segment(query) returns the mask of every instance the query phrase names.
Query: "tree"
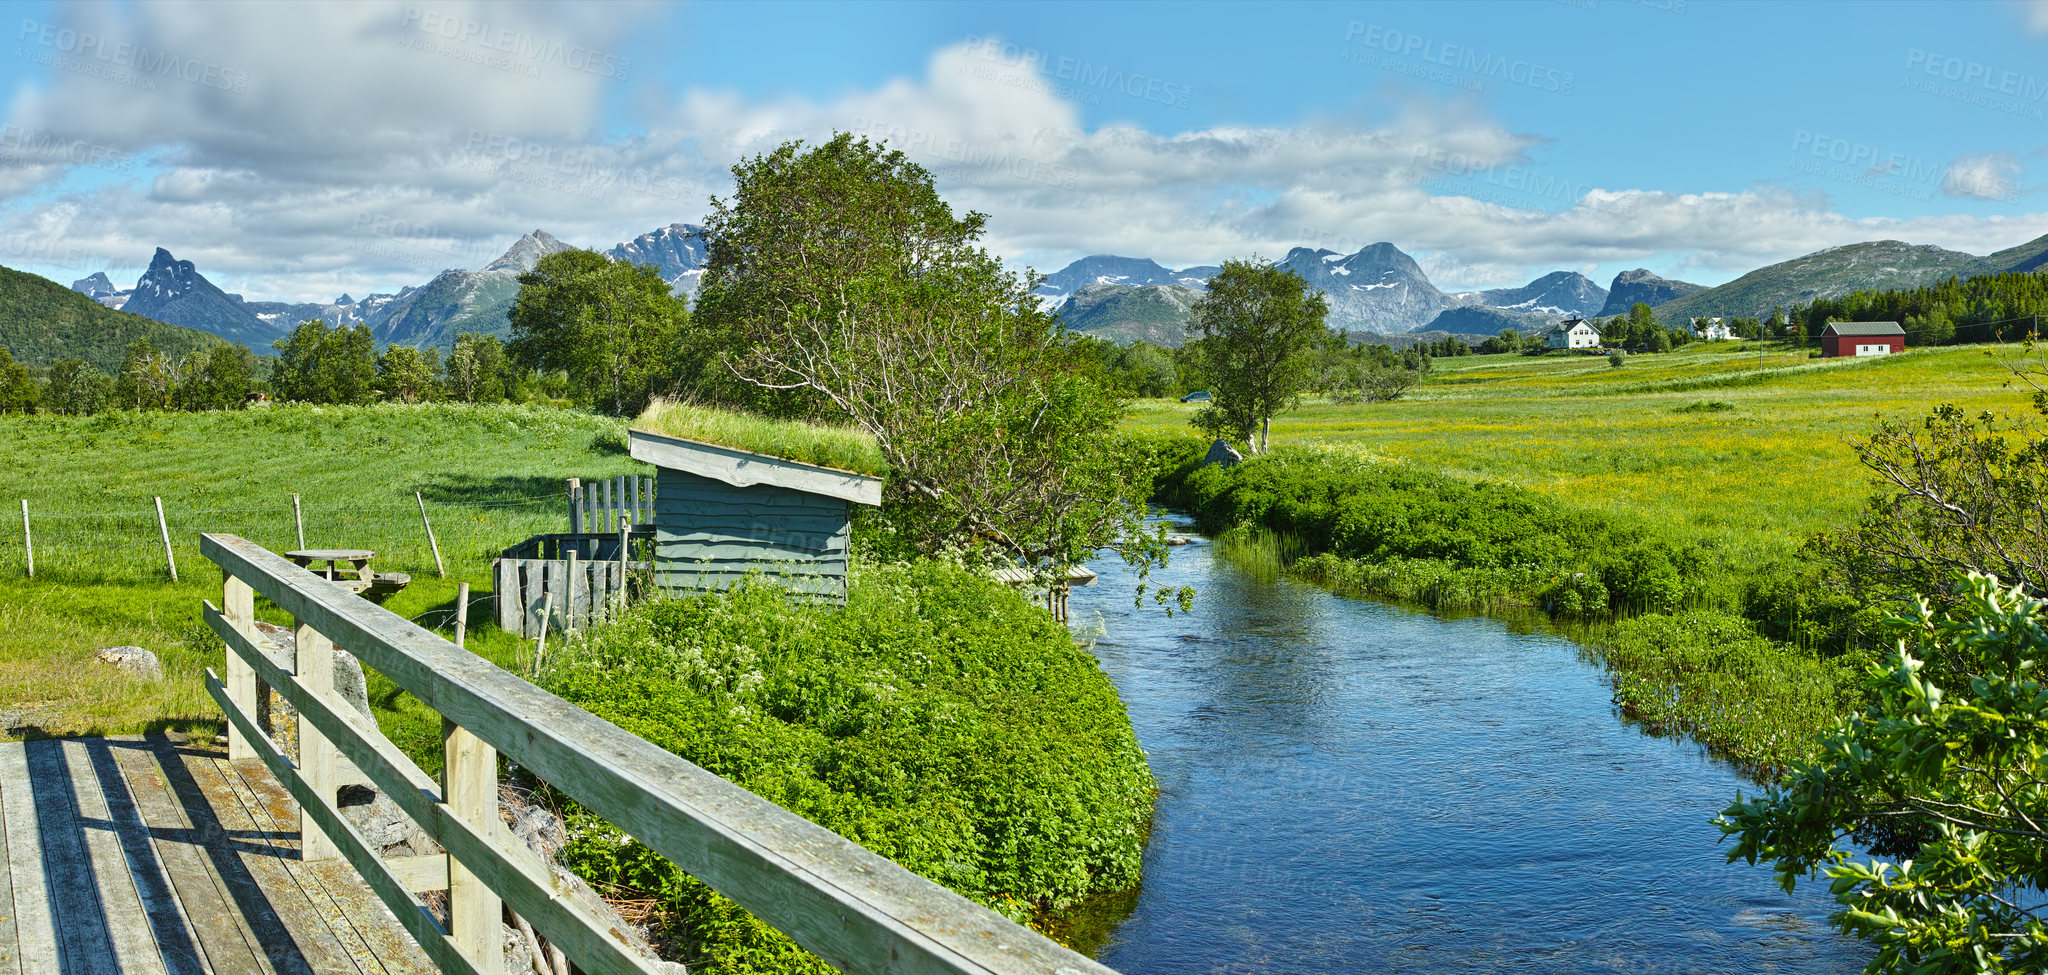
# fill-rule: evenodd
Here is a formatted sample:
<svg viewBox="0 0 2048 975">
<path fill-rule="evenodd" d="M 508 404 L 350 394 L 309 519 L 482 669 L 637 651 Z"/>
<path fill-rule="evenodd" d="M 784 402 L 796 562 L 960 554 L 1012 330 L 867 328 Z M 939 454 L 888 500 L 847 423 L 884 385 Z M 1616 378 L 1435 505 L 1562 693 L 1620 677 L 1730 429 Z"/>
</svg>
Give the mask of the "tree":
<svg viewBox="0 0 2048 975">
<path fill-rule="evenodd" d="M 239 344 L 216 346 L 210 350 L 191 352 L 181 361 L 178 373 L 180 378 L 175 395 L 179 408 L 189 410 L 232 409 L 240 407 L 254 388 L 255 357 L 249 349 Z"/>
<path fill-rule="evenodd" d="M 1672 349 L 1672 341 L 1670 332 L 1664 328 L 1658 327 L 1651 330 L 1648 346 L 1648 350 L 1653 353 L 1669 353 Z"/>
<path fill-rule="evenodd" d="M 318 319 L 304 321 L 285 338 L 273 344 L 280 354 L 270 381 L 279 398 L 313 403 L 356 404 L 369 403 L 375 398 L 377 373 L 373 339 L 366 325 L 329 327 Z"/>
<path fill-rule="evenodd" d="M 448 394 L 455 400 L 472 403 L 494 403 L 508 398 L 510 384 L 507 374 L 507 364 L 502 345 L 495 336 L 477 333 L 459 333 L 456 338 L 446 366 Z"/>
<path fill-rule="evenodd" d="M 387 400 L 408 403 L 418 402 L 432 398 L 436 388 L 440 366 L 438 349 L 421 350 L 413 346 L 394 345 L 388 347 L 377 359 L 378 386 Z"/>
<path fill-rule="evenodd" d="M 25 366 L 15 362 L 10 352 L 4 348 L 0 348 L 0 413 L 14 412 L 27 413 L 35 411 L 41 399 L 42 392 Z"/>
<path fill-rule="evenodd" d="M 49 368 L 45 392 L 44 408 L 55 412 L 73 415 L 92 415 L 104 409 L 112 392 L 112 380 L 82 358 L 73 356 L 58 360 Z"/>
<path fill-rule="evenodd" d="M 1234 436 L 1262 454 L 1269 448 L 1271 416 L 1295 405 L 1312 378 L 1311 343 L 1325 331 L 1327 299 L 1294 273 L 1264 260 L 1228 260 L 1190 311 L 1189 328 L 1201 340 L 1215 399 L 1198 413 L 1193 421 L 1197 427 L 1216 436 Z M 1255 427 L 1261 433 L 1257 445 L 1251 443 Z"/>
<path fill-rule="evenodd" d="M 568 373 L 576 398 L 612 415 L 637 415 L 652 397 L 674 389 L 677 346 L 689 315 L 654 268 L 614 260 L 592 251 L 570 250 L 544 256 L 533 270 L 520 275 L 520 294 L 509 314 L 513 337 L 506 350 L 508 357 L 523 367 Z"/>
<path fill-rule="evenodd" d="M 1612 368 L 1620 368 L 1624 366 L 1627 360 L 1625 351 L 1619 348 L 1608 351 L 1607 358 L 1608 365 Z"/>
<path fill-rule="evenodd" d="M 139 410 L 170 408 L 177 384 L 176 364 L 167 353 L 157 351 L 147 336 L 138 339 L 129 346 L 115 381 L 114 399 L 121 407 Z"/>
<path fill-rule="evenodd" d="M 1929 974 L 2037 971 L 2048 967 L 2048 925 L 2042 916 L 2042 893 L 2048 890 L 2048 716 L 2048 695 L 2040 678 L 2048 662 L 2048 605 L 1974 572 L 1966 577 L 1954 612 L 1942 615 L 1921 600 L 1915 612 L 1890 624 L 1900 636 L 1892 662 L 1873 671 L 1880 684 L 1876 702 L 1825 740 L 1820 759 L 1799 767 L 1759 796 L 1737 799 L 1716 819 L 1724 835 L 1736 838 L 1729 860 L 1770 861 L 1787 892 L 1801 876 L 1824 870 L 1841 909 L 1832 918 L 1839 930 L 1871 940 L 1879 949 L 1865 971 Z M 1890 831 L 1901 862 L 1857 861 L 1840 843 L 1867 833 L 1873 823 L 1906 823 Z M 1953 678 L 1936 678 L 1924 665 L 1929 657 L 1944 659 Z"/>
<path fill-rule="evenodd" d="M 915 552 L 957 551 L 1056 571 L 1112 546 L 1140 568 L 1163 562 L 1163 538 L 1144 529 L 1146 479 L 1115 440 L 1124 405 L 1100 385 L 1031 289 L 1038 281 L 1011 273 L 977 244 L 987 217 L 977 212 L 957 217 L 934 189 L 930 174 L 898 151 L 841 133 L 815 148 L 794 141 L 735 165 L 735 195 L 714 200 L 706 231 L 709 252 L 690 341 L 719 337 L 718 366 L 764 394 L 759 405 L 853 423 L 874 437 L 888 465 L 883 517 Z"/>
</svg>

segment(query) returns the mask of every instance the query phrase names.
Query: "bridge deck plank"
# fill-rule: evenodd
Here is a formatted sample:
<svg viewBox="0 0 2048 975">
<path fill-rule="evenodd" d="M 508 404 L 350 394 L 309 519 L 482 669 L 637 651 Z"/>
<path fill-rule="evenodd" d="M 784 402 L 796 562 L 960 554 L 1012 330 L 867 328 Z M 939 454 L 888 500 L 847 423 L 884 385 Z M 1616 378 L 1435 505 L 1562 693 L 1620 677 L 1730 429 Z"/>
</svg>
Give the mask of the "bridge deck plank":
<svg viewBox="0 0 2048 975">
<path fill-rule="evenodd" d="M 152 736 L 0 743 L 0 975 L 38 975 L 49 972 L 137 975 L 424 975 L 432 967 L 391 915 L 344 863 L 307 863 L 298 859 L 297 813 L 286 794 L 257 761 L 230 763 L 223 749 L 159 733 Z"/>
</svg>

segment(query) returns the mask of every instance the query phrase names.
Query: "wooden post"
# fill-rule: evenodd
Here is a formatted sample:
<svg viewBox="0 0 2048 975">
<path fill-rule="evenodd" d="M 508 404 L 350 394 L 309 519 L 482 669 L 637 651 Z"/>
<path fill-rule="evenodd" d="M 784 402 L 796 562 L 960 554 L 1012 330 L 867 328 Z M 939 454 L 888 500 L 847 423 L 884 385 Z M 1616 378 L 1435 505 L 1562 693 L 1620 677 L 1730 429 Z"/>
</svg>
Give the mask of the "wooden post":
<svg viewBox="0 0 2048 975">
<path fill-rule="evenodd" d="M 498 810 L 497 755 L 493 747 L 445 718 L 442 727 L 444 746 L 443 798 L 449 812 L 486 836 L 501 828 Z M 449 931 L 457 947 L 480 972 L 495 975 L 503 971 L 503 951 L 500 898 L 456 858 L 448 857 L 449 883 Z"/>
<path fill-rule="evenodd" d="M 154 501 L 159 520 L 160 531 L 165 549 L 167 562 L 171 578 L 174 583 L 178 581 L 178 575 L 161 497 L 155 497 Z"/>
<path fill-rule="evenodd" d="M 469 603 L 470 585 L 465 582 L 459 584 L 455 623 L 455 631 L 454 644 L 459 649 L 463 649 L 467 622 Z"/>
<path fill-rule="evenodd" d="M 567 578 L 565 591 L 564 634 L 578 627 L 577 604 L 577 595 L 578 583 L 583 581 L 583 568 L 579 561 L 579 554 L 574 548 L 567 552 Z"/>
<path fill-rule="evenodd" d="M 615 479 L 603 481 L 602 498 L 603 512 L 596 527 L 601 531 L 608 530 L 615 527 L 617 513 L 614 495 Z"/>
<path fill-rule="evenodd" d="M 306 546 L 304 526 L 300 495 L 294 492 L 292 499 L 297 537 L 298 549 L 304 550 Z"/>
<path fill-rule="evenodd" d="M 570 534 L 582 533 L 582 514 L 580 507 L 582 493 L 580 479 L 570 477 L 567 481 L 567 493 L 569 501 L 570 523 Z"/>
<path fill-rule="evenodd" d="M 307 691 L 338 709 L 347 710 L 349 706 L 340 702 L 334 690 L 332 642 L 308 623 L 300 622 L 295 629 L 296 657 L 294 671 L 296 681 Z M 325 802 L 334 803 L 338 788 L 335 772 L 335 749 L 309 717 L 301 713 L 298 718 L 298 770 L 311 790 Z M 300 813 L 302 860 L 311 861 L 339 858 L 338 848 L 303 809 Z"/>
<path fill-rule="evenodd" d="M 263 725 L 261 710 L 268 702 L 258 701 L 258 683 L 253 666 L 230 648 L 226 654 L 227 690 L 231 701 L 259 727 Z M 253 623 L 254 591 L 250 585 L 224 570 L 222 611 L 227 620 L 240 632 L 253 638 L 256 634 Z M 229 760 L 256 758 L 259 752 L 241 733 L 235 723 L 229 722 Z"/>
<path fill-rule="evenodd" d="M 620 546 L 617 562 L 619 581 L 617 592 L 617 610 L 622 612 L 628 603 L 628 565 L 631 522 L 622 520 L 619 529 Z"/>
<path fill-rule="evenodd" d="M 22 499 L 21 504 L 25 551 L 27 562 L 27 576 L 32 579 L 34 574 L 33 546 L 28 503 L 27 499 Z"/>
<path fill-rule="evenodd" d="M 415 496 L 430 545 L 435 559 L 437 571 L 437 577 L 445 578 L 445 569 L 437 540 L 432 529 L 420 492 L 415 491 Z"/>
</svg>

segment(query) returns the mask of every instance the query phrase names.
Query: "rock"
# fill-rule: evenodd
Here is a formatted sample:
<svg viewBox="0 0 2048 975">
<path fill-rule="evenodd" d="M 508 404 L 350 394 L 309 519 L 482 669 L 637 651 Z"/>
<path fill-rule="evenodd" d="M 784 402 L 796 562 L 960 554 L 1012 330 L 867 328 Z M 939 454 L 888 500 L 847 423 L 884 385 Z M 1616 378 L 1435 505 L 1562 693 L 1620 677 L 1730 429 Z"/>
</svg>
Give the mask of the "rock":
<svg viewBox="0 0 2048 975">
<path fill-rule="evenodd" d="M 425 855 L 441 852 L 437 844 L 390 798 L 374 788 L 362 785 L 348 785 L 340 790 L 337 804 L 342 814 L 362 835 L 367 843 L 383 857 Z"/>
<path fill-rule="evenodd" d="M 154 681 L 163 679 L 161 663 L 153 652 L 138 646 L 118 646 L 99 650 L 97 656 L 100 661 L 137 678 Z"/>
<path fill-rule="evenodd" d="M 1200 466 L 1205 467 L 1214 464 L 1220 464 L 1226 468 L 1234 466 L 1243 461 L 1243 455 L 1224 440 L 1219 438 L 1211 445 Z"/>
<path fill-rule="evenodd" d="M 1166 545 L 1176 547 L 1191 544 L 1192 540 L 1189 536 L 1173 535 L 1166 539 Z"/>
<path fill-rule="evenodd" d="M 688 975 L 687 966 L 661 960 L 649 941 L 647 928 L 627 921 L 583 880 L 555 859 L 566 841 L 566 825 L 551 810 L 531 801 L 528 793 L 516 787 L 502 786 L 500 790 L 500 815 L 506 826 L 540 858 L 550 871 L 557 895 L 578 900 L 595 916 L 599 923 L 620 936 L 655 970 L 672 975 Z M 508 955 L 508 974 L 514 971 Z"/>
<path fill-rule="evenodd" d="M 339 697 L 353 707 L 365 718 L 375 722 L 368 700 L 366 680 L 360 661 L 341 647 L 334 647 L 333 654 L 334 687 Z M 255 624 L 260 640 L 278 648 L 276 656 L 286 659 L 295 659 L 295 633 L 290 629 L 258 620 Z"/>
</svg>

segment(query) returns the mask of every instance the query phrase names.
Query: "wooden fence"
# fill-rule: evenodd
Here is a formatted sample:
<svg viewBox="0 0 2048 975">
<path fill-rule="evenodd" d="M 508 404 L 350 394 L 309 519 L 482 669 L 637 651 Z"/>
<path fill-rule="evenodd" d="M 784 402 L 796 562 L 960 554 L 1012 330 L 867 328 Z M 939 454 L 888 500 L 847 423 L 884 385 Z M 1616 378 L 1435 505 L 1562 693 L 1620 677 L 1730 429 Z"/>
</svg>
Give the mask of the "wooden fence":
<svg viewBox="0 0 2048 975">
<path fill-rule="evenodd" d="M 574 900 L 556 895 L 547 868 L 501 824 L 496 808 L 499 753 L 551 784 L 846 973 L 1113 975 L 1112 971 L 569 703 L 237 535 L 206 534 L 200 550 L 225 571 L 223 609 L 206 603 L 205 621 L 228 645 L 226 682 L 209 670 L 207 688 L 229 717 L 231 758 L 260 757 L 299 802 L 306 859 L 344 858 L 361 874 L 444 973 L 502 973 L 501 905 L 513 909 L 590 975 L 650 972 L 652 967 Z M 445 768 L 441 782 L 425 774 L 333 692 L 331 646 L 342 647 L 442 714 Z M 448 851 L 445 855 L 381 859 L 336 809 L 336 757 L 346 758 Z M 256 726 L 257 680 L 283 696 L 298 711 L 299 761 L 290 761 Z M 260 594 L 295 618 L 296 657 L 282 660 L 254 635 L 254 597 Z M 448 890 L 450 920 L 445 928 L 421 905 L 414 891 Z"/>
<path fill-rule="evenodd" d="M 636 525 L 648 524 L 653 520 L 656 482 L 652 477 L 623 475 L 607 479 L 587 482 L 574 478 L 567 480 L 571 534 L 617 532 L 622 518 Z"/>
</svg>

